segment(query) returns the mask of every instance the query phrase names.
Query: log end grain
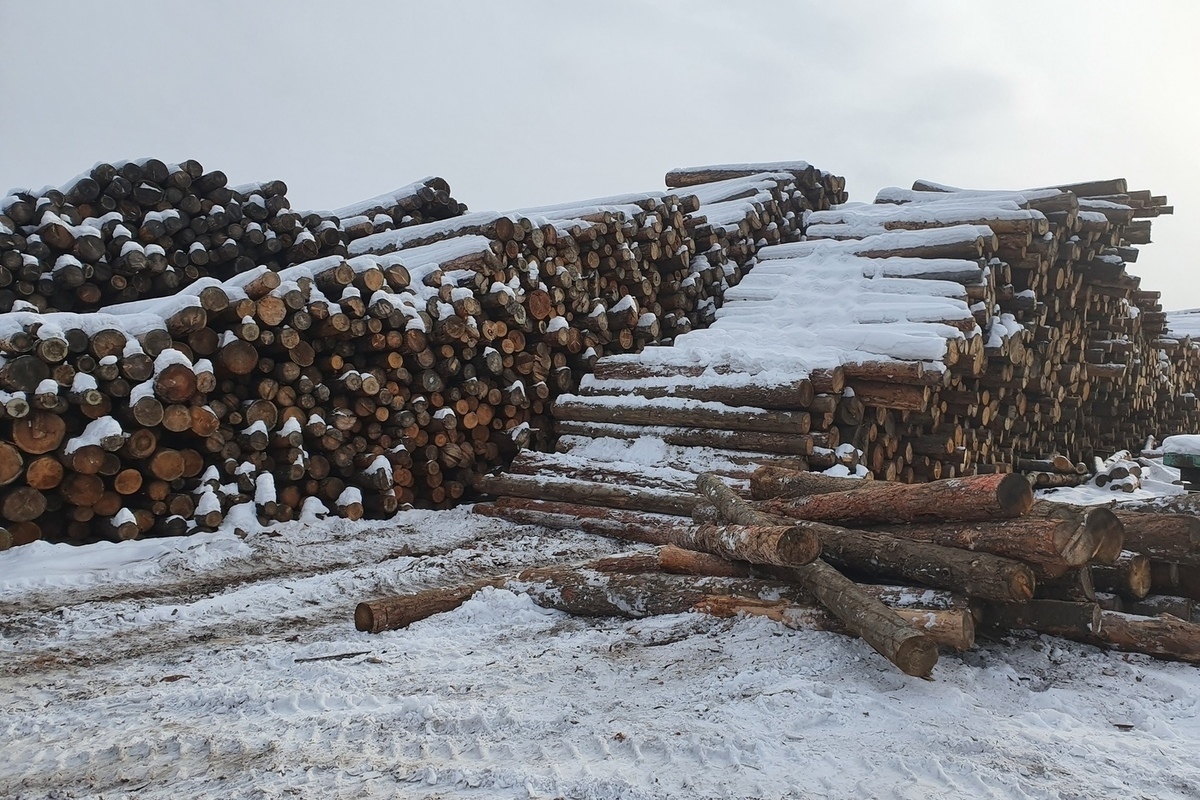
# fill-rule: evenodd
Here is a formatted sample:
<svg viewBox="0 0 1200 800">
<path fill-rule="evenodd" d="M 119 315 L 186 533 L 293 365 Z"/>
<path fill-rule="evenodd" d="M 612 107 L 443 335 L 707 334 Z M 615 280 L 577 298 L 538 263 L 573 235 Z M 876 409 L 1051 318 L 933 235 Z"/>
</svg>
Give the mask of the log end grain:
<svg viewBox="0 0 1200 800">
<path fill-rule="evenodd" d="M 1034 499 L 1032 486 L 1024 476 L 1017 473 L 1008 473 L 999 483 L 996 489 L 996 500 L 1001 509 L 1012 517 L 1018 517 L 1028 512 L 1033 505 Z"/>
</svg>

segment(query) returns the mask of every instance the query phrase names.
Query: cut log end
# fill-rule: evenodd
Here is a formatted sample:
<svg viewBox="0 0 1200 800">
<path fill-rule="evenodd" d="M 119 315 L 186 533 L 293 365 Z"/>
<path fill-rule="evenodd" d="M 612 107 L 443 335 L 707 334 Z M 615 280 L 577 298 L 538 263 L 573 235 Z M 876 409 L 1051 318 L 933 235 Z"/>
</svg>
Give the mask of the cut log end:
<svg viewBox="0 0 1200 800">
<path fill-rule="evenodd" d="M 1009 473 L 1000 482 L 996 490 L 996 499 L 1001 508 L 1013 517 L 1018 517 L 1028 512 L 1032 506 L 1034 501 L 1033 489 L 1027 478 L 1017 473 Z"/>
<path fill-rule="evenodd" d="M 931 675 L 939 657 L 937 645 L 932 639 L 914 630 L 914 636 L 906 638 L 897 645 L 892 661 L 899 668 L 908 675 L 931 680 Z"/>
</svg>

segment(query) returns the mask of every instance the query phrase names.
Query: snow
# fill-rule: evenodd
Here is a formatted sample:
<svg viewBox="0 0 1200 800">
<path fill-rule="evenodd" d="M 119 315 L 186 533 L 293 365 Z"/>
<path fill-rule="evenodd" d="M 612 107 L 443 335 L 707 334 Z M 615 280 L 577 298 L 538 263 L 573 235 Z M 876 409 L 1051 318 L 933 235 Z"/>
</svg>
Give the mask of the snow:
<svg viewBox="0 0 1200 800">
<path fill-rule="evenodd" d="M 1176 435 L 1167 437 L 1163 442 L 1162 447 L 1162 452 L 1168 454 L 1177 454 L 1196 455 L 1200 456 L 1200 435 Z"/>
<path fill-rule="evenodd" d="M 727 620 L 692 613 L 637 620 L 576 618 L 538 607 L 512 591 L 486 589 L 457 609 L 402 629 L 372 636 L 353 630 L 352 607 L 360 599 L 458 583 L 555 561 L 577 562 L 617 551 L 617 543 L 575 533 L 551 534 L 458 511 L 402 513 L 389 522 L 318 521 L 316 504 L 306 507 L 307 521 L 240 538 L 231 531 L 76 548 L 38 543 L 0 553 L 0 688 L 4 693 L 0 788 L 17 796 L 178 798 L 184 796 L 527 798 L 789 798 L 793 797 L 1194 798 L 1200 777 L 1194 753 L 1200 742 L 1200 675 L 1194 667 L 1114 654 L 1050 637 L 1019 635 L 940 658 L 932 683 L 903 676 L 860 641 L 825 633 L 789 629 L 761 617 Z"/>
</svg>

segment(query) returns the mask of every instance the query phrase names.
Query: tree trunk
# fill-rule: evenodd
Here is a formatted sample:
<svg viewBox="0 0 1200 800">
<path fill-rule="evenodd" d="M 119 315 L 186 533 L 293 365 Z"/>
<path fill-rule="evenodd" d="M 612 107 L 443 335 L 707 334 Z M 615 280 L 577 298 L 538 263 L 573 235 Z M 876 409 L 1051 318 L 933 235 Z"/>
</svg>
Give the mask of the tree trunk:
<svg viewBox="0 0 1200 800">
<path fill-rule="evenodd" d="M 865 525 L 889 523 L 937 521 L 981 521 L 1019 517 L 1029 510 L 1033 501 L 1032 490 L 1027 480 L 1017 474 L 993 474 L 967 477 L 914 485 L 896 484 L 879 481 L 865 482 L 862 487 L 847 492 L 765 501 L 759 505 L 768 513 L 807 520 Z"/>
</svg>

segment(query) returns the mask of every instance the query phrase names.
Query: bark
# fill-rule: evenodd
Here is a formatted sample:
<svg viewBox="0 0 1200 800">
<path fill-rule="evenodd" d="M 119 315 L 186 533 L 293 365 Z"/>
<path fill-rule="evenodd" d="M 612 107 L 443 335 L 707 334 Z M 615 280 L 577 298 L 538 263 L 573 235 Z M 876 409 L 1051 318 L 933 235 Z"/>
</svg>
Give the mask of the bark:
<svg viewBox="0 0 1200 800">
<path fill-rule="evenodd" d="M 698 500 L 697 495 L 654 489 L 640 489 L 593 482 L 547 477 L 502 474 L 489 476 L 479 476 L 475 485 L 476 490 L 494 496 L 512 496 L 600 506 L 689 517 Z"/>
<path fill-rule="evenodd" d="M 726 406 L 709 401 L 703 405 L 698 402 L 684 407 L 677 407 L 664 401 L 646 400 L 641 403 L 605 398 L 604 402 L 591 398 L 576 396 L 564 396 L 555 401 L 554 412 L 556 420 L 631 425 L 649 425 L 702 428 L 729 431 L 745 431 L 778 434 L 808 434 L 811 428 L 811 419 L 808 413 L 801 411 L 782 411 L 743 407 Z"/>
<path fill-rule="evenodd" d="M 916 485 L 895 484 L 878 481 L 866 483 L 860 488 L 844 492 L 768 501 L 759 504 L 768 513 L 806 520 L 864 525 L 891 523 L 937 521 L 981 521 L 1019 517 L 1030 509 L 1033 500 L 1031 487 L 1023 477 L 1013 474 L 993 474 L 951 479 Z"/>
</svg>

